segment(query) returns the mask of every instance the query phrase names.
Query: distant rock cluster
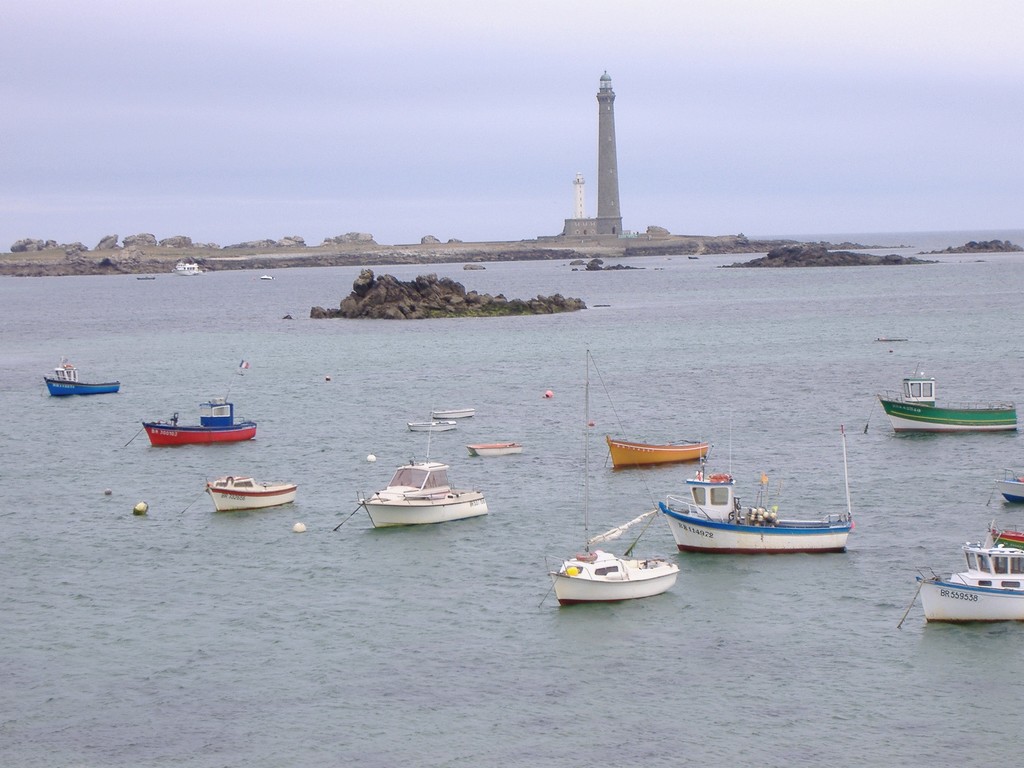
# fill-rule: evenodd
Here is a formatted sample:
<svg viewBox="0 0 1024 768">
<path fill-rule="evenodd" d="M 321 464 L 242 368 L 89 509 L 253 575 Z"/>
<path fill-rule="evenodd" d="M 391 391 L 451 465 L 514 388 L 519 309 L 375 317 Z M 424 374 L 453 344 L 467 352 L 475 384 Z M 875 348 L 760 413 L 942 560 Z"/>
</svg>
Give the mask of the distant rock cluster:
<svg viewBox="0 0 1024 768">
<path fill-rule="evenodd" d="M 926 252 L 933 256 L 939 254 L 988 253 L 1017 252 L 1024 251 L 1024 248 L 1009 241 L 997 240 L 991 240 L 989 241 L 969 241 L 964 246 L 950 247 L 943 250 Z"/>
<path fill-rule="evenodd" d="M 194 242 L 189 236 L 177 235 L 159 240 L 152 233 L 140 233 L 126 236 L 119 246 L 119 235 L 112 234 L 102 237 L 96 246 L 95 251 L 113 251 L 122 248 L 133 248 L 158 247 L 182 249 L 201 249 L 220 250 L 221 246 L 215 243 Z M 53 240 L 47 240 L 27 238 L 16 241 L 11 247 L 11 253 L 39 252 L 59 249 L 69 253 L 88 252 L 88 247 L 81 243 L 61 244 Z M 224 249 L 247 250 L 304 248 L 308 246 L 302 236 L 290 235 L 277 240 L 268 239 L 251 241 L 225 246 Z M 322 246 L 351 244 L 376 245 L 372 234 L 355 232 L 351 232 L 346 234 L 324 239 Z"/>
<path fill-rule="evenodd" d="M 549 314 L 587 309 L 583 300 L 556 295 L 525 300 L 507 299 L 502 295 L 494 296 L 473 291 L 467 292 L 463 285 L 448 278 L 439 278 L 434 274 L 420 276 L 411 281 L 401 281 L 390 275 L 375 276 L 372 270 L 364 268 L 354 282 L 351 294 L 342 300 L 338 309 L 330 310 L 314 306 L 309 314 L 312 319 L 328 318 L 419 319 L 446 317 L 474 317 L 516 315 Z"/>
<path fill-rule="evenodd" d="M 812 267 L 926 264 L 936 262 L 892 254 L 883 256 L 839 250 L 831 251 L 821 244 L 787 244 L 768 251 L 766 256 L 746 262 L 740 262 L 723 266 L 737 268 L 767 268 Z"/>
</svg>

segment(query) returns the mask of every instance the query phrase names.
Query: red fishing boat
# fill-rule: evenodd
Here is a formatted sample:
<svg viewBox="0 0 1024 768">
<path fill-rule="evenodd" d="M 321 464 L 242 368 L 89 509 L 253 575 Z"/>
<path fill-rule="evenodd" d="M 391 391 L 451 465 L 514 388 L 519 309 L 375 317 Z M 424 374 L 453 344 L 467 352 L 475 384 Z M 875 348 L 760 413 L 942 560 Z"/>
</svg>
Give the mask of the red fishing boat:
<svg viewBox="0 0 1024 768">
<path fill-rule="evenodd" d="M 252 421 L 235 421 L 233 403 L 227 402 L 225 398 L 211 398 L 210 401 L 200 404 L 200 425 L 179 425 L 177 413 L 168 421 L 143 422 L 143 426 L 153 446 L 170 446 L 177 445 L 244 441 L 255 437 L 257 425 Z"/>
</svg>

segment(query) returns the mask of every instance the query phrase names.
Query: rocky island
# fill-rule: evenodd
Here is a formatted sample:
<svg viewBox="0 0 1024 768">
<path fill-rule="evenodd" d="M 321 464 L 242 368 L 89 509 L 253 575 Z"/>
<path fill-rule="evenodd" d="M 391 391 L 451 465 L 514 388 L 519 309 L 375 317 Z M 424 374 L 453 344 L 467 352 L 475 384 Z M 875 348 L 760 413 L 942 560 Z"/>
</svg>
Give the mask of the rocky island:
<svg viewBox="0 0 1024 768">
<path fill-rule="evenodd" d="M 924 255 L 958 254 L 994 253 L 1017 252 L 1024 251 L 1024 248 L 1009 241 L 997 240 L 992 240 L 988 241 L 970 241 L 962 246 L 952 247 L 937 251 L 921 252 Z"/>
<path fill-rule="evenodd" d="M 417 319 L 448 317 L 480 317 L 518 315 L 549 314 L 587 309 L 583 300 L 556 295 L 525 300 L 507 299 L 502 295 L 494 296 L 473 291 L 467 292 L 463 285 L 448 278 L 439 278 L 434 274 L 420 276 L 410 281 L 401 281 L 391 275 L 383 275 L 377 278 L 371 269 L 363 269 L 353 283 L 353 289 L 349 296 L 342 300 L 338 309 L 311 308 L 310 315 L 312 319 L 328 318 Z"/>
<path fill-rule="evenodd" d="M 843 250 L 831 251 L 822 244 L 789 244 L 769 250 L 766 256 L 746 262 L 739 262 L 723 266 L 727 268 L 768 268 L 815 267 L 926 264 L 936 262 L 910 257 L 905 257 L 894 254 L 880 256 Z"/>
</svg>

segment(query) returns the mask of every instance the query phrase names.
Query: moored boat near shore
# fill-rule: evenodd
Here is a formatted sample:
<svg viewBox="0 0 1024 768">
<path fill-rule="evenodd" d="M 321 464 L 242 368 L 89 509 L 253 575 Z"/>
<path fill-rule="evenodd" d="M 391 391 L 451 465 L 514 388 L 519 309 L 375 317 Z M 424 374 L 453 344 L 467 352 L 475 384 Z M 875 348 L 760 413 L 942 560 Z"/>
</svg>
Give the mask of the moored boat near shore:
<svg viewBox="0 0 1024 768">
<path fill-rule="evenodd" d="M 991 529 L 984 542 L 963 544 L 962 549 L 966 559 L 966 571 L 944 575 L 917 576 L 925 619 L 930 622 L 969 622 L 1024 621 L 1024 548 L 1024 533 Z"/>
<path fill-rule="evenodd" d="M 436 420 L 446 420 L 468 418 L 475 415 L 475 408 L 460 408 L 458 409 L 436 410 L 431 410 L 431 419 Z"/>
<path fill-rule="evenodd" d="M 902 390 L 899 394 L 879 394 L 878 398 L 895 432 L 1009 431 L 1018 429 L 1015 405 L 1011 403 L 967 404 L 953 404 L 940 407 L 936 405 L 936 383 L 934 377 L 926 377 L 920 371 L 903 379 Z"/>
<path fill-rule="evenodd" d="M 676 463 L 699 460 L 705 457 L 709 449 L 708 442 L 686 441 L 664 444 L 650 444 L 614 439 L 606 435 L 606 440 L 614 468 L 671 463 Z"/>
<path fill-rule="evenodd" d="M 407 423 L 409 431 L 424 432 L 437 432 L 450 431 L 457 428 L 457 421 L 449 420 L 441 421 L 435 420 L 426 422 L 411 422 Z"/>
<path fill-rule="evenodd" d="M 216 511 L 230 511 L 269 508 L 290 503 L 295 500 L 298 485 L 291 483 L 279 483 L 258 481 L 246 476 L 226 476 L 207 483 L 206 491 L 211 496 Z"/>
<path fill-rule="evenodd" d="M 466 446 L 471 456 L 495 456 L 517 454 L 522 453 L 523 447 L 521 444 L 514 442 L 501 442 L 495 443 L 470 444 Z"/>
<path fill-rule="evenodd" d="M 1024 473 L 1019 473 L 1006 469 L 1001 480 L 996 481 L 997 490 L 1001 493 L 1006 501 L 1016 503 L 1024 503 Z"/>
<path fill-rule="evenodd" d="M 119 381 L 100 383 L 87 383 L 79 381 L 78 369 L 65 358 L 62 358 L 51 377 L 44 377 L 50 396 L 88 395 L 95 394 L 114 393 L 118 392 L 120 385 Z"/>
<path fill-rule="evenodd" d="M 374 527 L 384 527 L 440 523 L 484 515 L 489 512 L 484 496 L 480 491 L 453 489 L 450 485 L 447 473 L 449 466 L 438 462 L 412 462 L 398 467 L 386 488 L 366 497 L 360 497 L 359 503 L 367 512 Z"/>
<path fill-rule="evenodd" d="M 257 426 L 254 421 L 235 421 L 234 405 L 223 398 L 211 398 L 210 401 L 200 404 L 200 425 L 183 425 L 178 423 L 178 416 L 176 412 L 169 421 L 143 422 L 143 426 L 153 446 L 166 446 L 244 441 L 255 437 Z"/>
</svg>

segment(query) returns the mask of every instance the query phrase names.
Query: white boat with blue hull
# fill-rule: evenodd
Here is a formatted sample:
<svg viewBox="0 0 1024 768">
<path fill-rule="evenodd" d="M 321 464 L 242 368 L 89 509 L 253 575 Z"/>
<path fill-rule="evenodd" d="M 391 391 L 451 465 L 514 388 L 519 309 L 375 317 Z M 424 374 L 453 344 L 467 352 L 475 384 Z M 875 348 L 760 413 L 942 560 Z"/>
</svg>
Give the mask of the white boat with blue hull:
<svg viewBox="0 0 1024 768">
<path fill-rule="evenodd" d="M 60 363 L 55 369 L 52 377 L 43 377 L 50 395 L 59 397 L 63 396 L 114 393 L 119 392 L 120 381 L 97 383 L 87 383 L 79 381 L 78 369 L 65 358 L 62 358 Z"/>
<path fill-rule="evenodd" d="M 1012 544 L 1008 546 L 1001 541 L 1002 532 L 990 531 L 984 542 L 963 544 L 962 549 L 966 559 L 967 570 L 943 576 L 933 573 L 929 576 L 917 576 L 925 619 L 930 622 L 969 622 L 1024 621 L 1024 550 Z"/>
<path fill-rule="evenodd" d="M 763 473 L 754 506 L 743 507 L 735 493 L 735 479 L 728 473 L 706 475 L 702 467 L 694 478 L 686 480 L 683 495 L 668 496 L 666 502 L 659 502 L 659 509 L 665 516 L 679 551 L 733 554 L 822 553 L 845 551 L 848 537 L 853 528 L 847 488 L 847 511 L 814 519 L 792 519 L 779 516 L 777 505 L 771 504 L 768 498 L 768 479 Z M 844 436 L 844 467 L 845 463 L 845 440 Z"/>
<path fill-rule="evenodd" d="M 997 489 L 1003 496 L 1006 501 L 1014 503 L 1024 503 L 1024 473 L 1016 472 L 1009 469 L 1005 469 L 1003 478 L 996 482 Z"/>
</svg>

